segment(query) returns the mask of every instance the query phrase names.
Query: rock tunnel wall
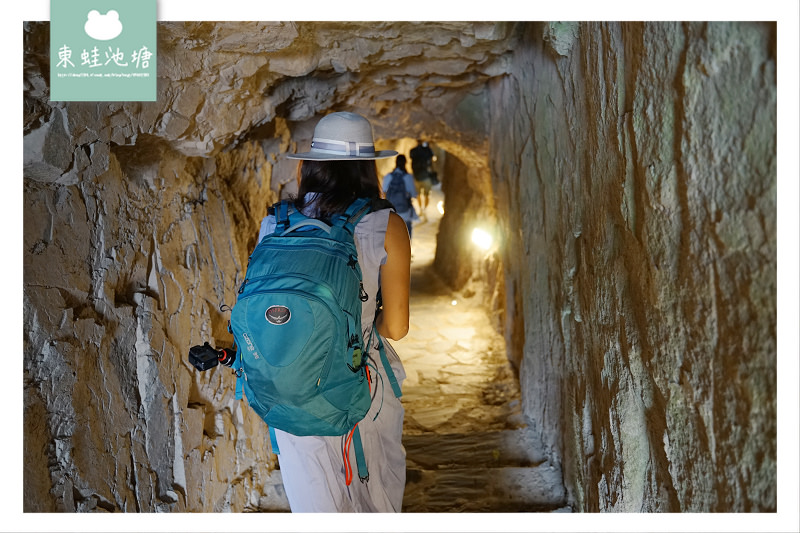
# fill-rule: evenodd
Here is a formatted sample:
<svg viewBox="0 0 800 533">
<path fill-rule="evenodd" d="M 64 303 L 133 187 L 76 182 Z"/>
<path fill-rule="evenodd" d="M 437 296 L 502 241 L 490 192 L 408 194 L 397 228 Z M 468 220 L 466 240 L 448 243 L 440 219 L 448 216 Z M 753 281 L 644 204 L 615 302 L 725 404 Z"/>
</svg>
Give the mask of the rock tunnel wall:
<svg viewBox="0 0 800 533">
<path fill-rule="evenodd" d="M 231 239 L 242 227 L 244 236 L 257 233 L 253 216 L 267 209 L 256 199 L 272 197 L 262 149 L 251 144 L 211 159 L 185 158 L 140 138 L 133 161 L 122 147 L 87 150 L 91 166 L 105 169 L 95 177 L 82 176 L 78 183 L 58 185 L 26 179 L 24 329 L 25 354 L 25 506 L 29 511 L 111 511 L 220 510 L 269 507 L 268 495 L 261 494 L 274 463 L 261 420 L 234 398 L 233 379 L 228 368 L 198 373 L 186 362 L 187 347 L 208 340 L 220 346 L 230 343 L 221 303 L 233 304 L 236 285 L 242 280 L 249 239 Z M 69 132 L 91 123 L 89 105 L 84 110 L 72 108 L 64 121 Z M 58 138 L 52 128 L 45 137 Z M 244 196 L 230 196 L 238 189 Z"/>
<path fill-rule="evenodd" d="M 576 508 L 588 511 L 774 511 L 776 507 L 776 26 L 756 23 L 583 23 L 536 25 L 514 56 L 513 74 L 491 82 L 490 161 L 500 226 L 508 239 L 502 255 L 506 288 L 506 333 L 511 355 L 519 365 L 526 414 L 562 463 Z"/>
<path fill-rule="evenodd" d="M 271 202 L 296 190 L 296 162 L 283 159 L 284 153 L 307 149 L 317 118 L 333 110 L 354 110 L 372 118 L 380 149 L 403 145 L 434 130 L 461 161 L 480 163 L 487 173 L 486 122 L 474 120 L 487 109 L 486 81 L 507 71 L 513 25 L 508 23 L 158 23 L 158 98 L 157 102 L 93 103 L 48 101 L 49 24 L 24 24 L 24 227 L 23 231 L 24 511 L 219 511 L 268 510 L 285 505 L 263 422 L 244 403 L 234 399 L 234 379 L 229 368 L 197 373 L 185 358 L 189 347 L 207 340 L 221 346 L 231 341 L 222 304 L 232 305 L 263 216 Z M 383 173 L 392 168 L 391 161 L 378 166 Z"/>
<path fill-rule="evenodd" d="M 25 24 L 24 93 L 24 499 L 26 511 L 267 511 L 275 505 L 274 462 L 263 425 L 244 403 L 236 401 L 230 369 L 197 373 L 185 360 L 191 344 L 229 341 L 222 304 L 231 305 L 268 203 L 295 190 L 295 163 L 283 159 L 284 152 L 306 149 L 317 117 L 333 110 L 357 110 L 372 119 L 381 149 L 424 136 L 447 152 L 442 171 L 447 204 L 435 264 L 458 291 L 485 290 L 522 381 L 526 414 L 564 470 L 575 510 L 757 510 L 775 507 L 775 26 L 751 24 L 326 23 L 159 23 L 159 94 L 154 103 L 61 103 L 48 101 L 48 24 Z M 471 224 L 496 225 L 497 249 L 482 255 L 464 245 Z"/>
</svg>

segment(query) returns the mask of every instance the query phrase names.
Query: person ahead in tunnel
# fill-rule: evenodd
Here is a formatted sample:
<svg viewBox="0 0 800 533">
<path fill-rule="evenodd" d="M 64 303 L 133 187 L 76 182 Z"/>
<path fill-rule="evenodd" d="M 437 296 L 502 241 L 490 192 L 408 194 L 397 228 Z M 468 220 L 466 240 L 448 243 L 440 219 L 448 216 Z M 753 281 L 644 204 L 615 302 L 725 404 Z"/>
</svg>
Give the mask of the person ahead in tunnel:
<svg viewBox="0 0 800 533">
<path fill-rule="evenodd" d="M 397 512 L 401 510 L 405 481 L 405 451 L 401 443 L 404 409 L 397 396 L 405 374 L 400 358 L 385 339 L 399 340 L 407 334 L 409 325 L 410 241 L 404 220 L 382 199 L 375 160 L 396 155 L 395 151 L 374 151 L 371 124 L 363 117 L 354 113 L 338 112 L 325 116 L 316 126 L 310 151 L 286 156 L 301 161 L 298 192 L 294 200 L 295 207 L 308 216 L 327 221 L 341 213 L 357 198 L 370 198 L 371 210 L 355 225 L 355 243 L 366 296 L 361 298 L 361 319 L 363 339 L 374 359 L 376 374 L 371 377 L 370 391 L 373 401 L 366 415 L 357 425 L 369 474 L 367 480 L 346 480 L 348 468 L 354 468 L 358 459 L 346 443 L 346 436 L 297 436 L 275 428 L 281 474 L 292 512 Z M 276 225 L 275 215 L 269 215 L 262 222 L 259 239 L 272 232 Z M 395 375 L 397 389 L 393 390 L 385 377 Z M 384 344 L 386 358 L 378 357 L 379 341 Z M 379 290 L 383 307 L 376 311 Z M 374 322 L 380 339 L 372 335 Z"/>
<path fill-rule="evenodd" d="M 412 199 L 417 197 L 417 191 L 414 182 L 413 176 L 406 171 L 406 157 L 403 155 L 398 155 L 396 159 L 396 165 L 395 169 L 383 178 L 383 189 L 386 195 L 387 200 L 392 203 L 398 215 L 405 221 L 410 238 L 412 234 L 412 225 L 413 221 L 419 218 L 413 205 Z"/>
<path fill-rule="evenodd" d="M 420 194 L 419 198 L 420 208 L 420 214 L 424 220 L 427 220 L 426 210 L 428 205 L 430 192 L 433 182 L 433 164 L 434 154 L 427 142 L 418 139 L 417 144 L 410 152 L 413 176 Z"/>
</svg>

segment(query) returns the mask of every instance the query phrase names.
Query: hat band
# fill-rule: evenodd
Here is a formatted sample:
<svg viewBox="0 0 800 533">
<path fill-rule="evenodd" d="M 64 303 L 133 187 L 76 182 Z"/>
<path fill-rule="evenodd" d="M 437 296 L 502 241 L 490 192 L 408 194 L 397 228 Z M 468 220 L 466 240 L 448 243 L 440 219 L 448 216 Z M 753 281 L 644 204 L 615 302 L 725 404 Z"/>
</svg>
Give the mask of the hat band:
<svg viewBox="0 0 800 533">
<path fill-rule="evenodd" d="M 317 153 L 323 153 L 359 157 L 373 157 L 375 154 L 374 144 L 370 143 L 351 142 L 327 139 L 313 138 L 311 145 L 311 151 Z"/>
</svg>

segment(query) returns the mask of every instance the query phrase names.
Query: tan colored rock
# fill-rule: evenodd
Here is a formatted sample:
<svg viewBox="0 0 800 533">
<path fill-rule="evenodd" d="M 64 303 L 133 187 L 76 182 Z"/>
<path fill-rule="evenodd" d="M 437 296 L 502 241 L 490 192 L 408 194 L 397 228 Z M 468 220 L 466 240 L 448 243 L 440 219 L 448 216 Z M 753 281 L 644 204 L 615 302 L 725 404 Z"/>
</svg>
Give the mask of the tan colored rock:
<svg viewBox="0 0 800 533">
<path fill-rule="evenodd" d="M 483 293 L 508 343 L 509 357 L 519 370 L 525 416 L 565 474 L 568 498 L 577 511 L 773 511 L 776 506 L 776 286 L 775 25 L 750 23 L 527 23 L 441 22 L 159 22 L 158 101 L 115 103 L 49 102 L 47 86 L 48 23 L 24 24 L 24 182 L 23 263 L 25 511 L 239 511 L 287 509 L 264 425 L 245 403 L 233 399 L 234 378 L 228 368 L 199 373 L 185 359 L 191 344 L 230 342 L 224 305 L 232 306 L 267 205 L 296 191 L 296 165 L 283 154 L 307 149 L 317 117 L 333 110 L 353 110 L 371 118 L 379 147 L 407 147 L 420 137 L 436 144 L 447 204 L 435 263 L 456 289 Z M 499 246 L 488 254 L 476 253 L 467 241 L 473 224 L 494 226 Z"/>
<path fill-rule="evenodd" d="M 515 57 L 517 77 L 504 80 L 492 95 L 492 117 L 513 108 L 525 111 L 491 137 L 492 177 L 498 196 L 498 214 L 511 239 L 505 254 L 507 337 L 519 362 L 526 412 L 557 455 L 563 453 L 565 472 L 578 508 L 590 511 L 768 511 L 776 508 L 775 402 L 776 363 L 775 328 L 775 58 L 771 47 L 775 26 L 746 23 L 582 24 L 566 32 L 572 44 L 563 42 L 564 28 L 543 24 L 544 43 L 531 36 Z M 578 50 L 591 51 L 586 62 L 573 60 Z"/>
</svg>

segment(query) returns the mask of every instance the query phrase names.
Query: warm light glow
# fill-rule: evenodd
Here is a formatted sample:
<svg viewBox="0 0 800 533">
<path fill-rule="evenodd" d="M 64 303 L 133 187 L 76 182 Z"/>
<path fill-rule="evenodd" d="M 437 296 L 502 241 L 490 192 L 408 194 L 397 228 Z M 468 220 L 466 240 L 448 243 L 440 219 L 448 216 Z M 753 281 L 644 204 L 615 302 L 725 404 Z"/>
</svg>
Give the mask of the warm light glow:
<svg viewBox="0 0 800 533">
<path fill-rule="evenodd" d="M 487 250 L 491 247 L 493 239 L 491 235 L 485 231 L 478 228 L 474 228 L 472 235 L 472 239 L 473 243 L 482 249 Z"/>
<path fill-rule="evenodd" d="M 439 213 L 442 215 L 444 214 L 444 201 L 439 201 L 436 206 Z"/>
<path fill-rule="evenodd" d="M 456 306 L 457 304 L 457 300 L 452 300 L 451 303 L 452 306 Z"/>
</svg>

